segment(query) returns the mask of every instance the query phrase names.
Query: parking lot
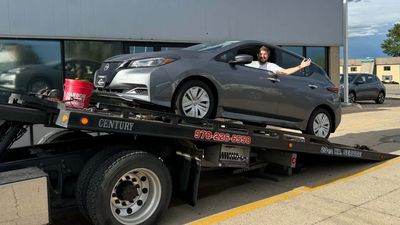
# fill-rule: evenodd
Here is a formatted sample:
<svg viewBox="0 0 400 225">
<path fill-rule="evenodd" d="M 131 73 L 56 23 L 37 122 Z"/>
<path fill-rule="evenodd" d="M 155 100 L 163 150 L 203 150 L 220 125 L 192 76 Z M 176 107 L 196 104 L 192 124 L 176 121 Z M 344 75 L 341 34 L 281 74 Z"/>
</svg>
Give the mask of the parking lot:
<svg viewBox="0 0 400 225">
<path fill-rule="evenodd" d="M 393 179 L 398 177 L 391 177 L 384 170 L 396 171 L 399 167 L 391 168 L 384 163 L 362 162 L 337 159 L 331 159 L 311 157 L 303 169 L 298 173 L 289 176 L 274 174 L 268 179 L 259 177 L 255 174 L 231 175 L 229 170 L 204 172 L 200 181 L 199 200 L 195 207 L 190 206 L 178 200 L 174 199 L 160 223 L 161 225 L 184 224 L 327 224 L 335 223 L 346 224 L 377 224 L 387 224 L 400 223 L 400 215 L 379 212 L 360 206 L 375 199 L 379 200 L 380 195 L 385 196 L 388 192 L 395 191 L 398 187 L 393 185 Z M 395 153 L 400 147 L 400 99 L 387 99 L 385 103 L 381 105 L 365 102 L 343 108 L 342 122 L 338 129 L 331 137 L 330 141 L 350 145 L 366 145 L 378 151 Z M 54 224 L 88 224 L 74 208 L 66 208 L 53 211 Z M 373 218 L 369 220 L 359 219 L 350 220 L 339 217 L 337 221 L 331 219 L 338 215 L 345 215 L 347 211 L 352 215 L 357 212 Z M 380 181 L 381 174 L 392 182 Z M 333 194 L 328 196 L 325 191 L 330 189 Z M 375 193 L 367 188 L 384 191 Z M 366 171 L 374 171 L 375 175 L 369 175 Z M 319 191 L 326 194 L 317 195 L 314 191 Z M 388 162 L 393 167 L 399 163 Z M 338 182 L 344 186 L 336 187 Z M 379 165 L 384 168 L 379 171 Z M 363 179 L 360 183 L 357 179 Z M 392 203 L 389 207 L 395 207 Z"/>
</svg>

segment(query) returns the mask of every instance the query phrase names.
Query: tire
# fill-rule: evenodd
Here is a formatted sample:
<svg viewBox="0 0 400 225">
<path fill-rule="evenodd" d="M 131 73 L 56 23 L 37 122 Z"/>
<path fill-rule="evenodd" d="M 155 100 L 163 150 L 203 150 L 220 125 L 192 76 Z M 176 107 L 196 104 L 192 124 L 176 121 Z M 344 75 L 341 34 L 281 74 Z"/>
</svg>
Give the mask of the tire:
<svg viewBox="0 0 400 225">
<path fill-rule="evenodd" d="M 349 92 L 348 98 L 348 102 L 351 103 L 355 103 L 356 101 L 356 96 L 354 92 Z"/>
<path fill-rule="evenodd" d="M 155 224 L 158 219 L 167 208 L 171 199 L 172 189 L 172 183 L 169 171 L 162 161 L 149 153 L 138 151 L 123 151 L 116 154 L 106 160 L 97 170 L 93 175 L 88 186 L 87 201 L 87 205 L 88 213 L 93 223 L 97 225 L 136 224 L 146 225 Z"/>
<path fill-rule="evenodd" d="M 307 128 L 306 133 L 309 134 L 319 137 L 326 138 L 328 138 L 331 132 L 332 128 L 332 120 L 331 116 L 327 110 L 321 108 L 317 108 L 311 115 L 307 125 Z"/>
<path fill-rule="evenodd" d="M 175 110 L 178 115 L 200 118 L 212 118 L 214 114 L 215 102 L 215 98 L 211 89 L 207 84 L 201 81 L 197 80 L 191 80 L 184 83 L 177 91 L 177 96 L 174 103 Z M 193 96 L 194 93 L 197 96 Z"/>
<path fill-rule="evenodd" d="M 379 92 L 379 93 L 376 99 L 375 98 L 375 103 L 378 104 L 383 104 L 385 100 L 385 94 L 383 92 Z"/>
<path fill-rule="evenodd" d="M 86 219 L 90 221 L 90 219 L 87 208 L 87 204 L 86 200 L 87 200 L 88 187 L 90 180 L 90 179 L 96 171 L 97 168 L 108 158 L 112 155 L 118 153 L 114 150 L 110 149 L 106 149 L 99 152 L 93 156 L 88 160 L 83 168 L 80 173 L 77 181 L 75 193 L 76 201 L 78 208 L 81 213 Z"/>
</svg>

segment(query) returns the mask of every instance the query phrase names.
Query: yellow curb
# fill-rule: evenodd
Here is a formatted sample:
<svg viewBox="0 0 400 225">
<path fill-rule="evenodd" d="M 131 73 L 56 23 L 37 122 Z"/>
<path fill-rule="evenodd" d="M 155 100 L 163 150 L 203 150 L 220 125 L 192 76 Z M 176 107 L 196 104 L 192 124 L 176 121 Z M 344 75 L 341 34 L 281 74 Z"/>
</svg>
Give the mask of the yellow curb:
<svg viewBox="0 0 400 225">
<path fill-rule="evenodd" d="M 211 225 L 254 210 L 277 202 L 288 199 L 293 198 L 301 194 L 309 192 L 320 189 L 328 185 L 337 183 L 352 179 L 353 178 L 367 174 L 383 168 L 394 164 L 400 162 L 400 156 L 382 163 L 374 167 L 352 174 L 314 186 L 308 187 L 303 186 L 281 194 L 271 197 L 254 202 L 244 205 L 209 216 L 190 223 L 190 225 Z"/>
</svg>

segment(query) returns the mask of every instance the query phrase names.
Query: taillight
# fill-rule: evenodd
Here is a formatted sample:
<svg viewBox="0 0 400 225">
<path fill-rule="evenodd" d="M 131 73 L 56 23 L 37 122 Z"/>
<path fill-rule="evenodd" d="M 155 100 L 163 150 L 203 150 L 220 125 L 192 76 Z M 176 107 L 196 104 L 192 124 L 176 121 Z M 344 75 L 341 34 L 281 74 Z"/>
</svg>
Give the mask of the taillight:
<svg viewBox="0 0 400 225">
<path fill-rule="evenodd" d="M 331 92 L 336 93 L 336 94 L 339 93 L 339 88 L 337 87 L 328 87 L 327 90 Z"/>
</svg>

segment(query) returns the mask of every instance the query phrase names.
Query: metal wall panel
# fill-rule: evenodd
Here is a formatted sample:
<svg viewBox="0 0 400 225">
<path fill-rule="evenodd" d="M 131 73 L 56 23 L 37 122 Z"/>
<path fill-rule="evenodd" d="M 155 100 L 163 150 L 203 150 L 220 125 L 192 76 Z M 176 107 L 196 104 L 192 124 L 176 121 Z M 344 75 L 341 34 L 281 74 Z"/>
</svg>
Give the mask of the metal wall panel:
<svg viewBox="0 0 400 225">
<path fill-rule="evenodd" d="M 18 0 L 0 0 L 0 37 L 29 37 L 102 39 L 172 41 L 181 41 L 196 42 L 226 39 L 234 40 L 253 39 L 267 41 L 276 44 L 295 45 L 338 46 L 342 44 L 342 25 L 343 9 L 342 0 L 250 0 L 246 1 L 232 0 L 144 0 Z"/>
</svg>

